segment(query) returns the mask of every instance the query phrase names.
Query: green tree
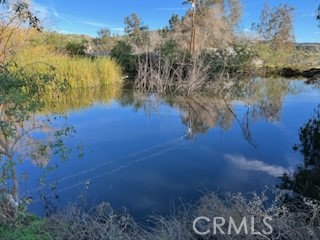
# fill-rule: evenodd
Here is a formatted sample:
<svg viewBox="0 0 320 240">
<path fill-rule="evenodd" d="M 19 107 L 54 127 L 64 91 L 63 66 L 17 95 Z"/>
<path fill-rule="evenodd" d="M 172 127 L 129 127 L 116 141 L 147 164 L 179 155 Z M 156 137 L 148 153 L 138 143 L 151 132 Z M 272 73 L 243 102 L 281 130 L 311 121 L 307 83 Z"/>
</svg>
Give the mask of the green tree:
<svg viewBox="0 0 320 240">
<path fill-rule="evenodd" d="M 67 53 L 72 56 L 84 56 L 86 53 L 86 46 L 87 42 L 68 42 L 65 48 Z"/>
<path fill-rule="evenodd" d="M 37 18 L 31 13 L 27 1 L 12 1 L 8 0 L 0 2 L 3 7 L 0 20 L 0 55 L 1 59 L 0 66 L 0 225 L 8 223 L 15 223 L 20 204 L 19 191 L 19 177 L 16 170 L 16 166 L 27 159 L 31 160 L 37 165 L 42 167 L 46 165 L 52 153 L 60 153 L 62 158 L 66 157 L 69 151 L 62 141 L 63 136 L 68 135 L 73 129 L 69 127 L 64 127 L 55 130 L 50 125 L 55 116 L 50 117 L 47 119 L 40 120 L 35 116 L 44 107 L 43 98 L 44 94 L 48 94 L 49 89 L 59 92 L 65 86 L 64 82 L 56 81 L 54 72 L 55 68 L 50 65 L 45 73 L 38 73 L 30 74 L 27 70 L 29 66 L 19 67 L 7 57 L 7 53 L 12 51 L 12 49 L 15 45 L 11 44 L 12 36 L 17 30 L 26 31 L 27 24 L 34 28 L 40 30 L 41 27 Z M 44 136 L 39 138 L 39 133 Z M 16 51 L 20 49 L 15 48 Z"/>
<path fill-rule="evenodd" d="M 38 166 L 42 167 L 46 166 L 52 153 L 60 153 L 62 158 L 66 157 L 69 151 L 64 145 L 62 138 L 70 133 L 73 129 L 67 126 L 60 129 L 53 129 L 50 124 L 56 116 L 49 117 L 43 120 L 37 119 L 36 114 L 44 108 L 43 99 L 43 95 L 48 93 L 48 89 L 52 89 L 58 92 L 64 84 L 55 80 L 54 73 L 54 68 L 48 66 L 47 73 L 41 74 L 28 74 L 24 69 L 11 64 L 10 66 L 3 66 L 0 71 L 0 170 L 0 224 L 6 221 L 15 222 L 17 215 L 18 207 L 20 203 L 19 192 L 19 177 L 16 171 L 16 166 L 28 159 Z M 40 138 L 36 136 L 39 133 L 45 137 Z"/>
<path fill-rule="evenodd" d="M 104 28 L 100 29 L 97 33 L 97 34 L 100 39 L 109 38 L 111 37 L 111 32 L 109 28 Z"/>
<path fill-rule="evenodd" d="M 114 36 L 112 36 L 111 31 L 109 28 L 102 28 L 97 32 L 98 38 L 94 39 L 94 42 L 98 52 L 102 55 L 108 55 L 113 47 L 114 47 L 118 38 Z"/>
<path fill-rule="evenodd" d="M 111 51 L 111 57 L 117 60 L 117 62 L 121 65 L 124 72 L 128 74 L 131 79 L 135 76 L 137 67 L 137 60 L 135 56 L 133 54 L 133 50 L 131 46 L 131 45 L 124 41 L 118 41 L 115 45 Z"/>
<path fill-rule="evenodd" d="M 129 16 L 125 17 L 124 21 L 125 25 L 125 32 L 127 35 L 131 44 L 135 47 L 135 50 L 139 51 L 143 51 L 148 46 L 150 41 L 148 31 L 148 26 L 144 25 L 140 18 L 137 16 L 138 15 L 134 13 Z"/>
<path fill-rule="evenodd" d="M 171 31 L 175 31 L 177 27 L 180 23 L 181 20 L 180 19 L 178 15 L 174 14 L 173 14 L 169 20 L 169 28 Z"/>
</svg>

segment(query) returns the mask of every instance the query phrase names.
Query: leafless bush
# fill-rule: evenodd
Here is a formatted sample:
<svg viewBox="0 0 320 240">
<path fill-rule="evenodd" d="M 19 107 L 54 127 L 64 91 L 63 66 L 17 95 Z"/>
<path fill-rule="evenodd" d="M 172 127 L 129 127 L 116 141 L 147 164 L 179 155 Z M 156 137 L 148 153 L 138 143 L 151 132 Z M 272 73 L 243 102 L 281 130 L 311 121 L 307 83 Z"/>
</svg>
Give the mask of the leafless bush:
<svg viewBox="0 0 320 240">
<path fill-rule="evenodd" d="M 298 240 L 319 239 L 320 235 L 319 220 L 320 206 L 318 202 L 305 199 L 302 205 L 296 210 L 285 205 L 279 204 L 278 200 L 271 203 L 263 192 L 261 195 L 254 194 L 250 200 L 241 194 L 228 194 L 223 198 L 218 197 L 216 193 L 210 193 L 201 198 L 198 203 L 194 205 L 188 204 L 182 204 L 177 208 L 167 217 L 159 216 L 152 216 L 148 218 L 149 223 L 148 227 L 139 225 L 127 214 L 116 214 L 109 204 L 105 203 L 88 213 L 86 213 L 74 207 L 49 219 L 44 230 L 53 239 L 80 239 L 99 239 L 103 240 L 122 239 L 169 240 L 214 239 L 235 239 L 262 240 L 266 239 L 275 240 L 275 239 Z M 215 217 L 222 217 L 226 219 L 226 225 L 228 225 L 228 220 L 231 216 L 236 223 L 241 221 L 244 217 L 247 219 L 255 218 L 255 232 L 260 232 L 264 227 L 262 220 L 265 216 L 273 218 L 271 222 L 269 222 L 273 229 L 273 233 L 269 235 L 257 234 L 255 235 L 242 233 L 238 234 L 221 234 L 213 235 L 212 233 L 204 236 L 196 235 L 193 229 L 193 221 L 200 216 L 205 216 L 211 220 Z M 208 225 L 198 226 L 200 230 L 202 226 L 205 229 L 212 227 L 212 222 Z"/>
<path fill-rule="evenodd" d="M 87 213 L 74 206 L 70 207 L 69 209 L 54 216 L 48 221 L 43 231 L 47 232 L 55 240 L 65 239 L 74 240 L 111 240 L 115 239 L 120 240 L 125 240 L 144 239 L 140 237 L 145 235 L 144 230 L 140 227 L 137 224 L 128 214 L 116 214 L 108 203 L 104 203 Z"/>
<path fill-rule="evenodd" d="M 219 235 L 219 239 L 246 239 L 250 240 L 269 239 L 288 239 L 292 240 L 309 239 L 319 239 L 320 235 L 319 220 L 319 204 L 306 199 L 297 211 L 293 211 L 287 205 L 283 205 L 276 201 L 272 203 L 268 203 L 268 199 L 264 193 L 260 195 L 255 194 L 250 200 L 241 194 L 228 194 L 225 200 L 218 198 L 216 194 L 212 193 L 205 196 L 201 199 L 197 211 L 198 211 L 197 216 L 206 216 L 211 219 L 217 216 L 221 216 L 227 219 L 231 216 L 235 221 L 240 223 L 243 218 L 249 219 L 254 216 L 255 222 L 255 231 L 261 234 L 255 235 L 247 235 L 243 234 L 235 235 Z M 270 217 L 273 219 L 270 223 L 273 229 L 272 234 L 268 235 L 261 233 L 261 229 L 263 229 L 262 220 L 265 217 Z"/>
<path fill-rule="evenodd" d="M 195 56 L 191 61 L 187 68 L 186 72 L 186 76 L 183 78 L 178 79 L 178 83 L 176 88 L 176 92 L 181 92 L 181 93 L 189 95 L 204 88 L 206 83 L 210 80 L 209 69 L 211 68 L 204 61 L 200 56 Z"/>
<path fill-rule="evenodd" d="M 205 64 L 204 60 L 199 56 L 194 57 L 186 63 L 184 59 L 179 63 L 173 63 L 170 59 L 160 56 L 154 56 L 147 54 L 145 58 L 140 58 L 139 60 L 137 77 L 135 81 L 135 86 L 137 90 L 151 92 L 155 92 L 160 94 L 175 93 L 180 93 L 188 95 L 204 88 L 205 84 L 210 79 L 209 70 L 209 66 Z"/>
<path fill-rule="evenodd" d="M 174 69 L 169 59 L 161 59 L 160 55 L 157 60 L 155 60 L 156 56 L 148 54 L 144 58 L 140 58 L 138 64 L 138 73 L 135 82 L 135 86 L 137 90 L 149 92 L 164 93 L 168 93 L 172 91 L 174 86 L 175 79 L 178 72 L 174 71 Z"/>
</svg>

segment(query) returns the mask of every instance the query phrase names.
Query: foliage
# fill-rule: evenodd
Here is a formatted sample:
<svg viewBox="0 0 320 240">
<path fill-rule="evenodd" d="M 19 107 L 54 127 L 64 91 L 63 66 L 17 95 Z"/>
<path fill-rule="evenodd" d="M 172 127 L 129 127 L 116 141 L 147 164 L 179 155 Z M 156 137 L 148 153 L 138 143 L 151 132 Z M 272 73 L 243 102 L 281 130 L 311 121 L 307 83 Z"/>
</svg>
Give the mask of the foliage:
<svg viewBox="0 0 320 240">
<path fill-rule="evenodd" d="M 260 18 L 260 22 L 252 27 L 262 36 L 265 41 L 269 41 L 273 50 L 292 48 L 295 40 L 294 34 L 293 19 L 293 14 L 294 8 L 286 4 L 284 5 L 280 5 L 276 7 L 272 8 L 267 4 L 266 4 L 261 14 Z"/>
<path fill-rule="evenodd" d="M 292 197 L 286 195 L 286 200 L 295 201 L 301 201 L 301 198 L 306 197 L 314 199 L 320 200 L 320 133 L 320 107 L 318 107 L 315 112 L 314 116 L 300 129 L 300 143 L 293 147 L 295 150 L 300 152 L 303 157 L 303 163 L 297 168 L 295 172 L 292 176 L 287 174 L 282 177 L 282 182 L 279 187 L 282 189 L 290 190 L 294 193 Z"/>
<path fill-rule="evenodd" d="M 182 63 L 183 61 L 185 62 L 192 56 L 186 56 L 187 53 L 183 51 L 176 41 L 172 39 L 170 39 L 161 44 L 158 51 L 162 58 L 166 59 L 164 60 L 169 60 L 174 64 Z"/>
<path fill-rule="evenodd" d="M 97 33 L 98 37 L 94 39 L 93 40 L 94 45 L 97 55 L 99 55 L 106 56 L 110 54 L 110 52 L 112 49 L 116 44 L 116 43 L 119 39 L 119 37 L 114 35 L 112 36 L 109 28 L 101 28 Z"/>
<path fill-rule="evenodd" d="M 297 69 L 303 71 L 310 68 L 319 67 L 320 62 L 319 61 L 320 52 L 316 50 L 308 51 L 301 49 L 281 49 L 275 50 L 267 43 L 263 42 L 259 42 L 251 45 L 250 47 L 252 51 L 256 53 L 257 57 L 262 61 L 264 66 L 268 68 L 274 69 L 278 69 L 286 67 Z"/>
<path fill-rule="evenodd" d="M 42 29 L 39 18 L 37 17 L 31 12 L 29 3 L 28 1 L 18 0 L 0 0 L 0 5 L 4 6 L 5 7 L 7 11 L 4 12 L 3 16 L 10 15 L 11 21 L 14 21 L 14 19 L 18 19 L 24 23 L 26 22 L 32 27 L 38 30 Z M 10 12 L 13 11 L 13 13 Z"/>
<path fill-rule="evenodd" d="M 4 0 L 0 2 L 2 10 L 0 14 L 0 63 L 8 62 L 18 49 L 22 46 L 25 41 L 21 36 L 20 32 L 17 33 L 17 29 L 22 28 L 26 32 L 28 32 L 28 29 L 22 27 L 27 27 L 27 22 L 31 26 L 40 31 L 41 26 L 38 18 L 32 14 L 29 7 L 29 3 L 27 1 L 19 0 Z M 17 41 L 12 41 L 13 36 L 20 39 Z"/>
<path fill-rule="evenodd" d="M 109 28 L 103 28 L 101 29 L 97 32 L 98 36 L 100 39 L 107 38 L 111 37 L 111 32 Z"/>
<path fill-rule="evenodd" d="M 135 49 L 137 52 L 145 51 L 145 49 L 149 44 L 150 38 L 149 40 L 148 30 L 148 26 L 144 25 L 140 18 L 137 16 L 138 15 L 134 13 L 129 16 L 125 17 L 124 21 L 125 27 L 125 32 L 127 35 L 129 39 L 129 41 Z"/>
<path fill-rule="evenodd" d="M 46 165 L 52 153 L 56 153 L 65 156 L 67 149 L 63 142 L 62 138 L 72 132 L 71 128 L 66 126 L 54 131 L 50 126 L 52 119 L 39 120 L 34 115 L 44 107 L 42 97 L 48 89 L 53 89 L 58 92 L 65 89 L 65 84 L 58 81 L 56 81 L 53 68 L 45 73 L 30 74 L 23 69 L 14 65 L 2 65 L 0 76 L 0 165 L 1 169 L 0 182 L 0 223 L 4 224 L 9 223 L 14 223 L 17 221 L 19 208 L 21 207 L 19 196 L 19 185 L 18 176 L 16 170 L 16 165 L 28 159 L 38 166 L 42 167 Z M 44 136 L 40 139 L 38 134 Z"/>
<path fill-rule="evenodd" d="M 206 51 L 203 53 L 206 63 L 210 65 L 210 70 L 214 73 L 224 71 L 233 72 L 249 70 L 252 66 L 252 62 L 255 56 L 255 54 L 249 47 L 240 45 L 235 45 L 231 48 L 225 49 L 224 48 L 210 51 Z"/>
<path fill-rule="evenodd" d="M 136 56 L 133 55 L 133 50 L 131 46 L 131 45 L 124 41 L 118 41 L 111 51 L 111 57 L 115 59 L 122 67 L 123 71 L 127 74 L 132 78 L 136 75 L 137 67 L 137 61 Z"/>
<path fill-rule="evenodd" d="M 74 34 L 70 35 L 62 34 L 55 32 L 51 32 L 44 31 L 40 32 L 32 32 L 29 35 L 28 42 L 27 40 L 28 45 L 35 47 L 40 46 L 44 46 L 50 50 L 59 53 L 65 53 L 66 51 L 66 46 L 71 43 L 76 45 L 77 44 L 86 46 L 90 41 L 90 40 L 91 39 L 86 36 L 82 35 L 76 35 Z"/>
<path fill-rule="evenodd" d="M 86 43 L 84 42 L 78 43 L 80 42 L 68 42 L 65 48 L 68 55 L 73 56 L 84 56 L 86 53 Z"/>
<path fill-rule="evenodd" d="M 51 239 L 47 236 L 47 234 L 41 231 L 44 225 L 44 220 L 39 219 L 35 217 L 33 217 L 33 219 L 27 222 L 19 224 L 14 227 L 6 227 L 2 229 L 0 228 L 0 239 L 7 240 L 47 240 Z"/>
<path fill-rule="evenodd" d="M 169 28 L 171 31 L 175 31 L 176 27 L 179 25 L 180 21 L 180 19 L 178 15 L 174 14 L 173 14 L 169 20 Z"/>
</svg>

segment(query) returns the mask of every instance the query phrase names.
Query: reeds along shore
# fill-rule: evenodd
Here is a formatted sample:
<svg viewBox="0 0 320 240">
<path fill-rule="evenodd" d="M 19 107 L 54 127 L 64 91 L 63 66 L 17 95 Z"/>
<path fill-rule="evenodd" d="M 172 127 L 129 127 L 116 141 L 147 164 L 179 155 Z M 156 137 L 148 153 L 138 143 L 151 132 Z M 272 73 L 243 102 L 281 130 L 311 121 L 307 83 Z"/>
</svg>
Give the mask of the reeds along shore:
<svg viewBox="0 0 320 240">
<path fill-rule="evenodd" d="M 24 49 L 18 52 L 14 59 L 18 66 L 24 67 L 26 71 L 33 74 L 40 73 L 42 74 L 50 72 L 52 70 L 58 80 L 62 81 L 66 81 L 70 84 L 71 88 L 101 86 L 113 84 L 121 84 L 122 80 L 122 74 L 121 67 L 112 59 L 107 57 L 91 59 L 91 58 L 79 56 L 71 56 L 62 53 L 56 52 L 45 46 L 26 46 Z"/>
</svg>

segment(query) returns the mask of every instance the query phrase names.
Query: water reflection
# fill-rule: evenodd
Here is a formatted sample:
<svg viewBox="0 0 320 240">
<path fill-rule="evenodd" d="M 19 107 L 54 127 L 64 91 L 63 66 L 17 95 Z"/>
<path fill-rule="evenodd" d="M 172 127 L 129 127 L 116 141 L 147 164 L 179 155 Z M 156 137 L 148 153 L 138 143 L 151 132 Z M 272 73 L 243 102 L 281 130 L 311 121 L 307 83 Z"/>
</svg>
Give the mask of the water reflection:
<svg viewBox="0 0 320 240">
<path fill-rule="evenodd" d="M 142 110 L 148 116 L 156 115 L 160 114 L 160 109 L 161 105 L 167 105 L 173 108 L 179 109 L 181 116 L 181 121 L 186 127 L 186 136 L 193 140 L 197 134 L 206 134 L 210 129 L 218 127 L 226 131 L 230 129 L 235 122 L 242 126 L 245 138 L 250 139 L 250 120 L 256 122 L 260 119 L 271 122 L 279 121 L 285 97 L 289 95 L 297 95 L 303 88 L 303 83 L 300 81 L 290 81 L 286 79 L 280 79 L 276 78 L 266 79 L 255 78 L 237 82 L 231 89 L 225 89 L 222 93 L 208 94 L 203 93 L 191 96 L 157 96 L 134 91 L 121 89 L 121 86 L 107 86 L 103 88 L 74 89 L 63 95 L 57 95 L 53 94 L 47 97 L 46 111 L 51 112 L 58 112 L 67 113 L 74 110 L 78 110 L 90 108 L 95 104 L 107 104 L 115 101 L 123 107 L 131 107 L 136 112 Z M 242 119 L 237 116 L 236 109 L 239 104 L 245 106 L 246 113 L 242 115 Z"/>
<path fill-rule="evenodd" d="M 108 86 L 103 86 L 99 88 L 77 88 L 71 89 L 63 93 L 49 92 L 48 93 L 44 100 L 45 108 L 43 112 L 50 113 L 56 112 L 65 114 L 73 111 L 91 107 L 95 103 L 101 103 L 108 104 L 113 100 L 119 98 L 121 95 L 121 85 L 106 85 Z"/>
<path fill-rule="evenodd" d="M 159 111 L 159 106 L 164 103 L 174 108 L 178 108 L 181 113 L 181 121 L 186 127 L 186 137 L 194 141 L 196 134 L 206 134 L 210 129 L 218 127 L 226 131 L 231 128 L 234 122 L 238 123 L 242 129 L 244 138 L 253 145 L 253 140 L 250 131 L 250 118 L 255 122 L 261 119 L 272 122 L 279 121 L 281 114 L 283 102 L 285 97 L 291 94 L 298 94 L 299 90 L 293 82 L 283 79 L 262 79 L 258 78 L 239 82 L 232 88 L 224 91 L 219 94 L 209 95 L 211 94 L 199 94 L 191 96 L 173 96 L 160 98 L 135 92 L 124 92 L 119 99 L 121 106 L 129 106 L 133 108 L 137 111 L 142 108 L 147 115 L 157 114 Z M 234 108 L 240 102 L 246 105 L 246 112 L 241 119 L 239 119 Z"/>
<path fill-rule="evenodd" d="M 179 96 L 173 96 L 160 98 L 128 90 L 122 90 L 121 86 L 117 86 L 113 85 L 100 88 L 73 89 L 63 94 L 50 93 L 46 99 L 46 110 L 49 112 L 58 112 L 67 113 L 74 110 L 79 110 L 90 107 L 95 103 L 109 103 L 114 100 L 117 100 L 121 106 L 130 106 L 137 110 L 142 109 L 149 115 L 157 112 L 161 103 L 164 102 L 173 107 L 178 107 L 183 113 L 182 122 L 191 127 L 195 133 L 205 133 L 208 129 L 219 126 L 226 130 L 230 128 L 234 117 L 229 108 L 236 101 L 240 101 L 251 107 L 250 112 L 256 122 L 260 118 L 270 121 L 278 121 L 280 117 L 284 97 L 290 94 L 298 94 L 302 83 L 298 82 L 300 86 L 297 88 L 294 82 L 284 79 L 262 79 L 258 78 L 245 81 L 240 81 L 230 89 L 225 90 L 219 94 L 198 94 L 191 97 Z"/>
<path fill-rule="evenodd" d="M 299 164 L 296 170 L 293 175 L 285 174 L 282 178 L 282 182 L 279 187 L 282 189 L 291 191 L 291 194 L 285 195 L 285 200 L 288 201 L 297 200 L 301 200 L 305 197 L 320 200 L 320 105 L 315 111 L 314 116 L 308 120 L 308 121 L 299 131 L 299 135 L 300 143 L 294 146 L 294 150 L 300 152 L 303 158 L 303 163 Z"/>
<path fill-rule="evenodd" d="M 0 200 L 0 223 L 14 223 L 17 217 L 20 204 L 22 200 L 20 197 L 20 183 L 28 179 L 30 172 L 19 173 L 17 169 L 23 164 L 28 161 L 39 168 L 43 168 L 47 166 L 53 153 L 60 154 L 60 158 L 63 159 L 66 157 L 68 149 L 64 144 L 63 137 L 74 131 L 73 128 L 66 125 L 62 126 L 56 126 L 52 123 L 60 117 L 56 115 L 51 117 L 39 116 L 35 113 L 39 111 L 42 104 L 37 98 L 31 95 L 23 95 L 23 90 L 20 89 L 11 95 L 9 90 L 7 95 L 1 96 L 0 107 Z"/>
<path fill-rule="evenodd" d="M 267 184 L 272 185 L 280 175 L 291 167 L 284 157 L 289 154 L 292 136 L 287 136 L 288 128 L 295 132 L 299 125 L 294 118 L 286 123 L 283 116 L 290 116 L 299 109 L 303 117 L 307 116 L 311 104 L 303 103 L 301 97 L 296 98 L 298 105 L 292 107 L 287 99 L 304 92 L 309 93 L 310 89 L 305 90 L 303 82 L 278 79 L 262 79 L 258 78 L 239 82 L 231 88 L 218 94 L 200 94 L 192 96 L 158 96 L 151 94 L 147 95 L 129 90 L 113 89 L 78 89 L 62 96 L 53 95 L 46 100 L 51 103 L 54 98 L 54 104 L 47 104 L 46 113 L 62 112 L 69 116 L 70 125 L 74 125 L 80 134 L 77 139 L 94 150 L 88 153 L 85 161 L 71 161 L 62 164 L 56 159 L 51 160 L 49 166 L 59 166 L 55 174 L 49 175 L 49 182 L 52 182 L 62 198 L 75 199 L 84 188 L 88 188 L 88 193 L 94 200 L 107 201 L 134 209 L 148 208 L 168 209 L 166 203 L 176 197 L 184 197 L 188 200 L 196 196 L 192 192 L 198 190 L 199 186 L 213 186 L 226 191 L 254 191 Z M 223 143 L 215 140 L 221 138 L 223 132 L 227 140 Z M 28 189 L 37 191 L 38 185 L 33 183 Z M 33 191 L 27 191 L 29 195 Z"/>
</svg>

